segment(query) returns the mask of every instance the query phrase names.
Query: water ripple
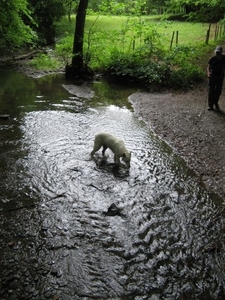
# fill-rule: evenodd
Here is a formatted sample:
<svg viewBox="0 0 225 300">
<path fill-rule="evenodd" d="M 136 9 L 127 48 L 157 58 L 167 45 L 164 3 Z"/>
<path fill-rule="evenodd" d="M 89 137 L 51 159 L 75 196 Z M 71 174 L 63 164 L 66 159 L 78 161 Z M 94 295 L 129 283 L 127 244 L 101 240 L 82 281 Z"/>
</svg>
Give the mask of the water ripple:
<svg viewBox="0 0 225 300">
<path fill-rule="evenodd" d="M 0 209 L 1 241 L 7 239 L 12 251 L 18 254 L 11 265 L 19 265 L 16 279 L 24 276 L 29 279 L 29 290 L 37 288 L 41 294 L 36 299 L 51 297 L 55 292 L 62 300 L 83 299 L 169 299 L 223 299 L 224 257 L 224 247 L 222 241 L 225 226 L 220 207 L 198 182 L 181 159 L 177 157 L 169 147 L 151 133 L 142 121 L 136 119 L 130 110 L 112 105 L 89 107 L 86 102 L 76 97 L 66 99 L 63 94 L 62 100 L 49 106 L 41 111 L 27 111 L 18 120 L 20 132 L 17 138 L 11 141 L 8 128 L 1 128 L 9 137 L 1 157 L 1 169 L 7 177 L 1 187 L 11 191 L 11 197 L 0 198 L 8 215 L 4 215 Z M 107 131 L 123 139 L 128 149 L 132 151 L 131 170 L 115 170 L 113 163 L 113 154 L 107 149 L 106 154 L 107 158 L 103 159 L 100 151 L 92 161 L 89 156 L 93 146 L 94 135 L 101 131 Z M 2 269 L 5 278 L 12 278 L 7 264 Z M 21 274 L 21 265 L 15 262 L 21 259 L 23 274 Z M 114 204 L 115 214 L 109 213 Z M 5 156 L 9 157 L 5 164 Z M 13 250 L 14 242 L 17 248 Z"/>
<path fill-rule="evenodd" d="M 30 112 L 26 117 L 23 129 L 24 133 L 24 142 L 29 150 L 26 163 L 31 185 L 41 194 L 41 201 L 45 207 L 40 207 L 44 228 L 48 227 L 47 234 L 52 258 L 62 270 L 65 286 L 61 282 L 61 288 L 70 300 L 74 286 L 81 298 L 89 297 L 100 298 L 108 297 L 119 298 L 124 295 L 138 299 L 138 295 L 151 295 L 146 299 L 155 299 L 162 295 L 167 299 L 177 299 L 185 295 L 193 300 L 205 294 L 201 282 L 207 278 L 208 258 L 203 254 L 206 246 L 211 241 L 207 229 L 207 220 L 212 216 L 208 206 L 212 206 L 211 200 L 189 173 L 183 162 L 173 154 L 172 150 L 155 137 L 147 130 L 142 122 L 134 118 L 131 112 L 125 109 L 110 106 L 75 114 L 61 111 Z M 124 139 L 127 146 L 132 152 L 132 162 L 130 171 L 118 177 L 107 164 L 97 165 L 89 156 L 93 143 L 94 134 L 103 130 L 108 131 Z M 112 203 L 116 204 L 122 212 L 121 216 L 108 217 L 104 215 Z M 112 152 L 107 150 L 108 162 L 113 162 Z M 65 247 L 70 251 L 65 257 L 62 252 Z M 101 156 L 97 154 L 96 162 L 101 161 Z M 214 293 L 210 286 L 207 292 Z"/>
</svg>

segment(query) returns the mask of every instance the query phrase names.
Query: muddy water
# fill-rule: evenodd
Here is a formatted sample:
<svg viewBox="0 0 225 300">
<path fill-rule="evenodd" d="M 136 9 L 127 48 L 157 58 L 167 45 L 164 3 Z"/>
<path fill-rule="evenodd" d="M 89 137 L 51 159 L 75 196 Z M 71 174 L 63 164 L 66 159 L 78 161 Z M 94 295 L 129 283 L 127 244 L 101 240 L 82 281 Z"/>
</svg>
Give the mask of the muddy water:
<svg viewBox="0 0 225 300">
<path fill-rule="evenodd" d="M 63 76 L 51 76 L 34 80 L 19 74 L 4 70 L 0 75 L 0 114 L 9 113 L 10 119 L 0 121 L 0 246 L 0 299 L 137 299 L 224 299 L 224 267 L 225 263 L 224 248 L 224 214 L 220 199 L 208 194 L 199 184 L 193 175 L 169 147 L 152 134 L 142 121 L 135 118 L 127 99 L 133 90 L 110 85 L 105 82 L 96 82 L 90 85 L 79 86 L 64 81 Z M 92 149 L 94 135 L 100 131 L 108 131 L 123 139 L 132 153 L 131 170 L 118 170 L 113 163 L 112 153 L 107 149 L 107 159 L 102 159 L 100 150 L 91 161 L 89 154 Z"/>
</svg>

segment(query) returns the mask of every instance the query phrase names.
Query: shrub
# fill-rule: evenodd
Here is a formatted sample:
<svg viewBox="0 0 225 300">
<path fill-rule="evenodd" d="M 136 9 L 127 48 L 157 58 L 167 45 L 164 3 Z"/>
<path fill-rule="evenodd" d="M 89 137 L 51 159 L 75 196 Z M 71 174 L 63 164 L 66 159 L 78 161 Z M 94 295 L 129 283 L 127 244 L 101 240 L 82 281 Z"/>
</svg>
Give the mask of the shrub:
<svg viewBox="0 0 225 300">
<path fill-rule="evenodd" d="M 184 89 L 189 88 L 195 83 L 199 82 L 203 80 L 205 74 L 204 73 L 200 67 L 193 67 L 193 65 L 187 64 L 187 65 L 179 69 L 175 70 L 172 71 L 169 80 L 169 86 L 171 86 L 175 88 L 180 88 Z"/>
<path fill-rule="evenodd" d="M 59 59 L 61 61 L 65 64 L 63 65 L 69 65 L 70 62 L 72 57 L 72 50 L 73 40 L 73 36 L 67 36 L 63 38 L 62 38 L 59 43 L 56 44 L 56 48 L 55 49 L 56 55 Z"/>
<path fill-rule="evenodd" d="M 191 87 L 195 83 L 201 81 L 205 75 L 201 68 L 196 64 L 191 63 L 191 58 L 190 53 L 187 48 L 183 50 L 179 56 L 174 57 L 172 53 L 170 54 L 170 58 L 166 57 L 160 59 L 160 60 L 155 57 L 143 57 L 143 55 L 133 54 L 133 55 L 121 53 L 117 51 L 114 51 L 111 56 L 110 60 L 106 68 L 107 74 L 115 77 L 119 77 L 120 79 L 129 80 L 141 83 L 148 86 L 161 87 L 186 88 Z"/>
<path fill-rule="evenodd" d="M 119 77 L 123 79 L 135 81 L 147 85 L 168 85 L 166 80 L 171 72 L 169 67 L 164 62 L 160 62 L 152 61 L 149 59 L 142 56 L 135 55 L 123 54 L 116 52 L 111 56 L 111 60 L 107 67 L 107 74 Z"/>
</svg>

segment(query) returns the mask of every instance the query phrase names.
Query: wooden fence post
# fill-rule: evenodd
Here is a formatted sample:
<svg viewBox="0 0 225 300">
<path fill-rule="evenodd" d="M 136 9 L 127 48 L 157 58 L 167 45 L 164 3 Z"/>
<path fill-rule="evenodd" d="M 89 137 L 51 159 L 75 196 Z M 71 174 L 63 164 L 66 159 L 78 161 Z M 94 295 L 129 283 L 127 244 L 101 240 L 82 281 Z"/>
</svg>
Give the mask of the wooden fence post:
<svg viewBox="0 0 225 300">
<path fill-rule="evenodd" d="M 222 38 L 225 34 L 225 25 L 215 25 L 215 30 L 214 30 L 212 28 L 212 24 L 210 23 L 209 22 L 209 26 L 206 32 L 205 44 L 208 45 L 210 38 L 210 34 L 211 34 L 211 38 L 212 40 L 213 38 L 213 32 L 211 33 L 211 32 L 212 30 L 214 31 L 214 41 L 215 41 L 219 38 Z M 176 33 L 176 38 L 175 42 L 177 46 L 178 45 L 179 35 L 179 31 L 173 31 L 171 38 L 170 45 L 170 49 L 172 49 L 173 44 L 175 36 Z"/>
<path fill-rule="evenodd" d="M 216 25 L 215 30 L 214 40 L 215 42 L 218 36 L 218 25 Z"/>
<path fill-rule="evenodd" d="M 219 37 L 223 36 L 222 35 L 222 25 L 219 25 Z"/>
<path fill-rule="evenodd" d="M 135 36 L 133 37 L 133 41 L 132 46 L 134 52 L 135 49 Z"/>
<path fill-rule="evenodd" d="M 208 29 L 206 33 L 206 37 L 205 44 L 207 44 L 208 46 L 210 32 L 209 29 Z"/>
<path fill-rule="evenodd" d="M 210 36 L 211 24 L 210 22 L 209 27 L 206 33 L 206 37 L 205 44 L 208 44 Z"/>
<path fill-rule="evenodd" d="M 172 46 L 174 37 L 175 31 L 173 31 L 171 39 L 170 48 L 171 50 Z"/>
</svg>

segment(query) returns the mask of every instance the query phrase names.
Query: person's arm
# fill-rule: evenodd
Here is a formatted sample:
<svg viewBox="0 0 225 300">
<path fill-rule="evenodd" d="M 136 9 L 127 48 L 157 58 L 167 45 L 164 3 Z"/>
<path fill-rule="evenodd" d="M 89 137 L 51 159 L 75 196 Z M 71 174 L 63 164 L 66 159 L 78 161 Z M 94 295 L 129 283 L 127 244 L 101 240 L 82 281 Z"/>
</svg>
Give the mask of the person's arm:
<svg viewBox="0 0 225 300">
<path fill-rule="evenodd" d="M 221 74 L 222 77 L 225 77 L 225 55 L 223 55 L 223 66 Z"/>
<path fill-rule="evenodd" d="M 211 65 L 209 64 L 207 68 L 207 76 L 210 77 L 212 72 Z"/>
</svg>

